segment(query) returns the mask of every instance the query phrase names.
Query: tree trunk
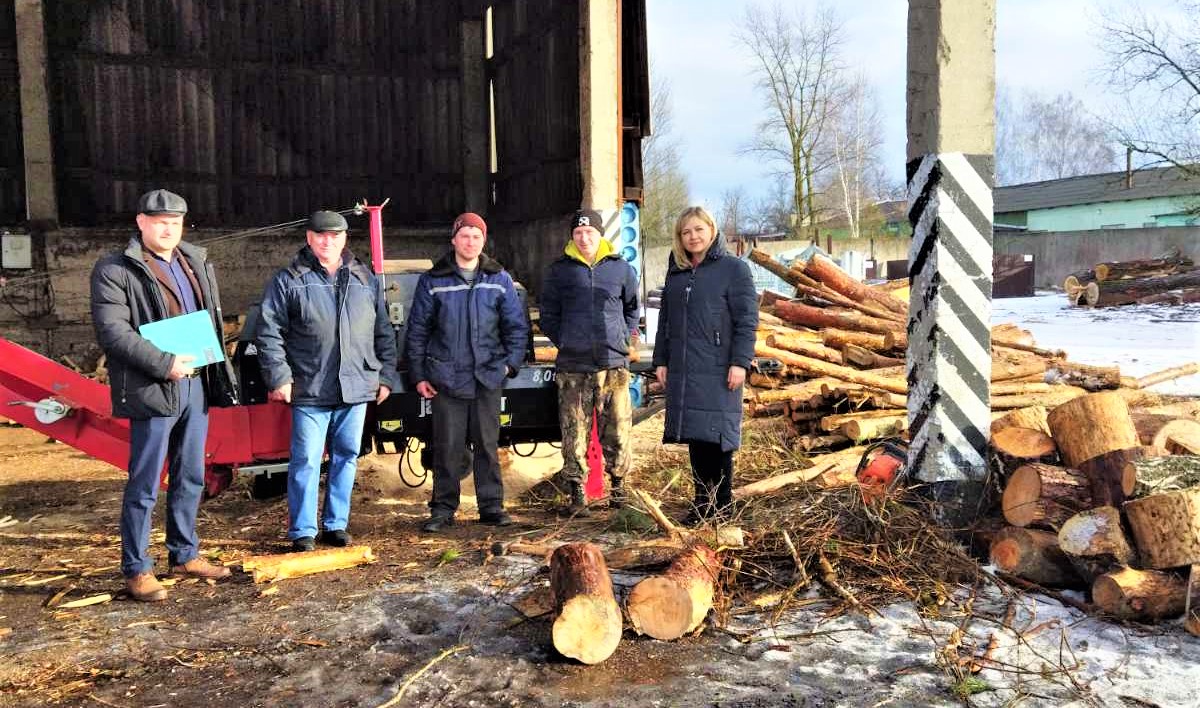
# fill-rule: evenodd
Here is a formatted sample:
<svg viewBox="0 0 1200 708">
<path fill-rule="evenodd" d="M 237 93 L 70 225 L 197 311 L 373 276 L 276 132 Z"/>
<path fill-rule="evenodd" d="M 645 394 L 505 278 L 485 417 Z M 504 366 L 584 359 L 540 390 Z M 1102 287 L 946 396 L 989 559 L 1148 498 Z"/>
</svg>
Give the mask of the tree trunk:
<svg viewBox="0 0 1200 708">
<path fill-rule="evenodd" d="M 1180 366 L 1174 367 L 1147 375 L 1136 379 L 1136 388 L 1143 389 L 1161 383 L 1183 377 L 1200 373 L 1200 362 L 1194 362 Z"/>
<path fill-rule="evenodd" d="M 907 413 L 882 417 L 861 418 L 848 421 L 840 427 L 841 433 L 856 443 L 868 440 L 875 440 L 899 435 L 907 429 Z"/>
<path fill-rule="evenodd" d="M 615 651 L 620 641 L 623 625 L 621 611 L 614 597 L 612 581 L 599 546 L 589 543 L 570 543 L 556 549 L 550 557 L 550 584 L 554 599 L 555 615 L 552 631 L 553 646 L 563 655 L 591 665 L 604 661 Z"/>
<path fill-rule="evenodd" d="M 1129 473 L 1135 477 L 1135 487 L 1132 497 L 1142 497 L 1172 491 L 1176 491 L 1200 485 L 1200 456 L 1190 455 L 1167 455 L 1136 460 L 1130 463 L 1133 469 Z"/>
<path fill-rule="evenodd" d="M 300 577 L 306 575 L 350 568 L 374 562 L 375 557 L 370 547 L 361 545 L 333 549 L 248 557 L 242 561 L 243 571 L 251 573 L 255 583 Z"/>
<path fill-rule="evenodd" d="M 887 292 L 874 289 L 852 278 L 831 260 L 821 255 L 816 255 L 807 264 L 804 270 L 805 274 L 823 283 L 836 291 L 857 302 L 868 302 L 898 314 L 907 315 L 907 304 Z"/>
<path fill-rule="evenodd" d="M 767 403 L 763 403 L 752 400 L 747 405 L 747 411 L 750 417 L 755 418 L 775 417 L 784 415 L 786 404 L 784 401 L 779 401 Z"/>
<path fill-rule="evenodd" d="M 1016 468 L 1004 488 L 1002 499 L 1003 517 L 1012 525 L 1020 527 L 1033 526 L 1057 531 L 1065 521 L 1078 512 L 1091 508 L 1090 483 L 1085 477 L 1077 472 L 1058 466 L 1039 463 L 1033 463 Z"/>
<path fill-rule="evenodd" d="M 991 431 L 993 435 L 1008 427 L 1020 427 L 1034 429 L 1050 434 L 1050 430 L 1047 421 L 1047 410 L 1041 406 L 1031 406 L 1012 410 L 991 422 Z"/>
<path fill-rule="evenodd" d="M 1046 372 L 1046 381 L 1076 386 L 1091 391 L 1095 391 L 1119 388 L 1121 384 L 1121 376 L 1118 366 L 1106 367 L 1093 366 L 1059 360 L 1051 362 Z"/>
<path fill-rule="evenodd" d="M 1097 576 L 1119 566 L 1128 566 L 1133 564 L 1135 556 L 1122 528 L 1120 512 L 1113 506 L 1101 506 L 1075 514 L 1064 522 L 1058 531 L 1059 546 L 1068 556 L 1081 576 L 1089 582 Z"/>
<path fill-rule="evenodd" d="M 1176 617 L 1183 613 L 1187 598 L 1187 582 L 1174 574 L 1148 570 L 1138 570 L 1131 568 L 1121 568 L 1098 576 L 1091 586 L 1094 603 L 1109 614 L 1121 619 L 1154 620 Z"/>
<path fill-rule="evenodd" d="M 1131 416 L 1140 442 L 1143 446 L 1153 446 L 1155 437 L 1161 428 L 1168 423 L 1178 419 L 1177 416 L 1162 414 L 1131 412 Z"/>
<path fill-rule="evenodd" d="M 1049 391 L 1019 395 L 1003 395 L 993 396 L 990 400 L 990 406 L 992 410 L 1001 410 L 1018 409 L 1031 407 L 1054 408 L 1067 402 L 1088 394 L 1083 389 L 1060 385 Z"/>
<path fill-rule="evenodd" d="M 1001 570 L 1041 585 L 1056 587 L 1079 587 L 1081 580 L 1067 557 L 1058 546 L 1058 539 L 1055 534 L 1045 531 L 1023 528 L 1008 527 L 1000 531 L 993 540 L 990 549 L 991 560 Z"/>
<path fill-rule="evenodd" d="M 823 327 L 820 331 L 821 338 L 826 346 L 841 351 L 846 345 L 855 345 L 872 351 L 881 352 L 891 351 L 892 347 L 885 336 L 876 334 L 856 332 Z"/>
<path fill-rule="evenodd" d="M 869 369 L 875 369 L 905 364 L 903 359 L 886 356 L 874 351 L 852 344 L 846 344 L 841 351 L 842 361 Z"/>
<path fill-rule="evenodd" d="M 1028 428 L 1010 427 L 993 433 L 991 443 L 993 448 L 1005 461 L 1010 463 L 1009 470 L 1031 462 L 1050 462 L 1058 455 L 1054 440 L 1046 433 Z"/>
<path fill-rule="evenodd" d="M 1200 302 L 1200 286 L 1196 287 L 1190 287 L 1168 292 L 1145 296 L 1135 301 L 1135 304 L 1142 305 L 1162 304 L 1177 305 Z"/>
<path fill-rule="evenodd" d="M 896 393 L 908 393 L 906 380 L 889 378 L 866 372 L 813 359 L 763 345 L 756 345 L 755 355 L 774 358 L 789 366 L 824 376 L 828 376 Z"/>
<path fill-rule="evenodd" d="M 999 357 L 993 354 L 992 370 L 990 380 L 995 382 L 1019 379 L 1035 375 L 1040 376 L 1046 372 L 1047 366 L 1045 360 L 1034 357 L 1019 360 L 1006 357 Z"/>
<path fill-rule="evenodd" d="M 1150 446 L 1169 454 L 1186 455 L 1200 455 L 1200 422 L 1183 419 L 1179 419 L 1166 424 L 1157 432 Z"/>
<path fill-rule="evenodd" d="M 904 418 L 908 412 L 900 409 L 888 409 L 884 410 L 859 411 L 855 413 L 828 415 L 821 418 L 820 428 L 824 431 L 831 432 L 838 431 L 847 434 L 843 429 L 846 424 L 854 421 L 874 419 L 883 419 L 887 421 L 893 421 Z"/>
<path fill-rule="evenodd" d="M 1189 270 L 1194 264 L 1192 259 L 1178 257 L 1108 262 L 1097 264 L 1093 270 L 1095 281 L 1102 282 L 1130 278 L 1136 278 L 1155 277 L 1173 274 Z"/>
<path fill-rule="evenodd" d="M 1093 502 L 1099 505 L 1119 506 L 1133 490 L 1133 479 L 1126 479 L 1125 464 L 1141 455 L 1141 448 L 1126 401 L 1116 392 L 1101 392 L 1078 397 L 1059 406 L 1048 414 L 1047 421 L 1066 466 L 1080 471 L 1091 479 Z"/>
<path fill-rule="evenodd" d="M 1200 563 L 1200 486 L 1182 490 L 1156 494 L 1127 502 L 1123 507 L 1145 567 L 1160 569 L 1170 568 Z"/>
<path fill-rule="evenodd" d="M 823 360 L 835 364 L 843 364 L 843 355 L 837 350 L 829 348 L 818 342 L 814 342 L 806 338 L 777 334 L 771 334 L 766 339 L 766 345 L 773 347 Z"/>
<path fill-rule="evenodd" d="M 1140 299 L 1169 291 L 1200 286 L 1200 269 L 1161 277 L 1150 277 L 1097 283 L 1097 294 L 1093 299 L 1090 292 L 1085 294 L 1087 304 L 1097 307 L 1105 307 L 1132 304 Z"/>
<path fill-rule="evenodd" d="M 663 574 L 647 578 L 636 585 L 630 593 L 626 607 L 634 631 L 661 640 L 678 639 L 699 627 L 713 606 L 715 586 L 720 570 L 717 554 L 706 546 L 697 544 L 681 553 Z"/>
</svg>

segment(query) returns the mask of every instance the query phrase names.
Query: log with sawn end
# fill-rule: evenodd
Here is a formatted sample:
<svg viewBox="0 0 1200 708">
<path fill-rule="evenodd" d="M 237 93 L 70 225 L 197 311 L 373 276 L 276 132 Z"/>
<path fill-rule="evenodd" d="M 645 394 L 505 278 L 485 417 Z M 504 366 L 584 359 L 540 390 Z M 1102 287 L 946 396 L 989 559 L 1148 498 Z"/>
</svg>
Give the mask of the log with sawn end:
<svg viewBox="0 0 1200 708">
<path fill-rule="evenodd" d="M 599 547 L 590 543 L 569 543 L 558 548 L 552 553 L 550 561 L 550 581 L 554 602 L 554 618 L 551 635 L 554 647 L 562 655 L 589 665 L 600 663 L 613 654 L 619 644 L 623 628 L 623 621 L 621 611 L 615 599 L 611 577 Z"/>
<path fill-rule="evenodd" d="M 625 604 L 633 629 L 640 634 L 645 634 L 660 640 L 674 640 L 694 631 L 703 621 L 713 606 L 715 586 L 720 570 L 720 563 L 716 552 L 702 544 L 696 544 L 681 552 L 664 573 L 643 579 L 631 591 Z"/>
<path fill-rule="evenodd" d="M 1187 582 L 1173 573 L 1137 569 L 1125 567 L 1098 576 L 1092 583 L 1092 593 L 1095 604 L 1107 613 L 1121 619 L 1154 620 L 1177 617 L 1184 612 L 1187 598 Z"/>
<path fill-rule="evenodd" d="M 1111 506 L 1101 506 L 1079 512 L 1063 522 L 1058 531 L 1059 546 L 1067 555 L 1081 577 L 1090 582 L 1099 575 L 1121 566 L 1133 566 L 1136 556 L 1122 528 L 1120 511 Z"/>
<path fill-rule="evenodd" d="M 1067 519 L 1079 512 L 1091 508 L 1090 482 L 1080 473 L 1060 466 L 1038 463 L 1031 463 L 1017 468 L 1004 486 L 1002 497 L 1002 509 L 1005 520 L 1014 526 L 1023 527 L 1031 526 L 1057 531 Z"/>
<path fill-rule="evenodd" d="M 990 556 L 992 561 L 1000 570 L 1041 585 L 1056 587 L 1080 587 L 1082 582 L 1066 554 L 1059 548 L 1057 536 L 1051 532 L 1027 528 L 1007 527 L 995 535 L 990 547 Z"/>
<path fill-rule="evenodd" d="M 886 291 L 872 288 L 853 278 L 839 267 L 830 259 L 817 254 L 805 265 L 804 273 L 813 279 L 818 281 L 849 298 L 858 302 L 868 302 L 901 315 L 907 315 L 908 307 L 906 303 L 898 299 Z"/>
<path fill-rule="evenodd" d="M 1143 568 L 1164 569 L 1185 566 L 1200 563 L 1200 486 L 1181 490 L 1155 494 L 1126 502 L 1123 508 L 1143 563 Z"/>
<path fill-rule="evenodd" d="M 1119 506 L 1133 489 L 1133 480 L 1126 478 L 1125 465 L 1130 460 L 1141 456 L 1141 445 L 1127 405 L 1123 397 L 1117 392 L 1106 391 L 1078 397 L 1060 405 L 1048 413 L 1047 422 L 1066 466 L 1081 472 L 1091 478 L 1093 502 L 1099 505 Z"/>
<path fill-rule="evenodd" d="M 376 561 L 370 546 L 359 545 L 346 547 L 302 552 L 247 557 L 241 561 L 243 570 L 252 574 L 255 583 L 299 577 L 306 575 L 350 568 Z"/>
</svg>

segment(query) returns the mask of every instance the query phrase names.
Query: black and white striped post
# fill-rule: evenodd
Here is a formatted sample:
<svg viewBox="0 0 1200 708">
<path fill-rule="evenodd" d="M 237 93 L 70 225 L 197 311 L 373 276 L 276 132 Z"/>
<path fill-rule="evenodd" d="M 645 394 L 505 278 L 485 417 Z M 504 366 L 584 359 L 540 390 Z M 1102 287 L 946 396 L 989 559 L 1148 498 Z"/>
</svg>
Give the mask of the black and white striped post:
<svg viewBox="0 0 1200 708">
<path fill-rule="evenodd" d="M 987 451 L 990 422 L 990 325 L 992 286 L 992 203 L 994 131 L 994 46 L 995 0 L 909 0 L 907 198 L 913 236 L 908 260 L 911 286 L 907 360 L 910 472 L 935 501 L 935 521 L 947 527 L 965 527 L 977 518 L 984 500 L 988 470 Z"/>
</svg>

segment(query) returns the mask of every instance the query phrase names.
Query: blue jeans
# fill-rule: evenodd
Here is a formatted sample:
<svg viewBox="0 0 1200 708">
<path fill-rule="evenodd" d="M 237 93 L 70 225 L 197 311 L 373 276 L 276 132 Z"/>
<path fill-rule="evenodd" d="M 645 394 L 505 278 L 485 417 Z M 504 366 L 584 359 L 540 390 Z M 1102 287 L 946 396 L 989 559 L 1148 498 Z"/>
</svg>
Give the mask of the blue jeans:
<svg viewBox="0 0 1200 708">
<path fill-rule="evenodd" d="M 328 441 L 330 461 L 321 526 L 327 531 L 344 530 L 348 524 L 351 497 L 367 404 L 332 406 L 292 405 L 292 429 L 288 475 L 289 539 L 317 536 L 317 498 L 322 458 Z"/>
<path fill-rule="evenodd" d="M 168 482 L 166 512 L 166 544 L 171 565 L 183 564 L 198 556 L 198 538 L 194 527 L 204 485 L 205 445 L 208 423 L 202 380 L 197 377 L 178 381 L 179 412 L 176 416 L 131 420 L 131 449 L 128 480 L 124 490 L 120 523 L 122 546 L 122 573 L 127 578 L 153 570 L 154 561 L 148 553 L 152 514 L 156 502 L 164 462 L 168 462 Z"/>
</svg>

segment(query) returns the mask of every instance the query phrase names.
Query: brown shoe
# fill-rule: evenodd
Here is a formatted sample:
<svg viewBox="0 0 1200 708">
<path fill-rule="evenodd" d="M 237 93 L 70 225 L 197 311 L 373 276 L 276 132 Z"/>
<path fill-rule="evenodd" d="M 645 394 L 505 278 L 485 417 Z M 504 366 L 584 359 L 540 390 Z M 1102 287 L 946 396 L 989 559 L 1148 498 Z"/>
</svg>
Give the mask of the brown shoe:
<svg viewBox="0 0 1200 708">
<path fill-rule="evenodd" d="M 211 564 L 202 558 L 197 557 L 184 564 L 173 566 L 171 570 L 172 576 L 183 576 L 209 580 L 218 580 L 231 576 L 231 569 L 224 566 Z"/>
<path fill-rule="evenodd" d="M 126 586 L 130 596 L 137 601 L 146 602 L 156 602 L 165 601 L 168 596 L 168 592 L 152 573 L 146 572 L 126 579 Z"/>
</svg>

